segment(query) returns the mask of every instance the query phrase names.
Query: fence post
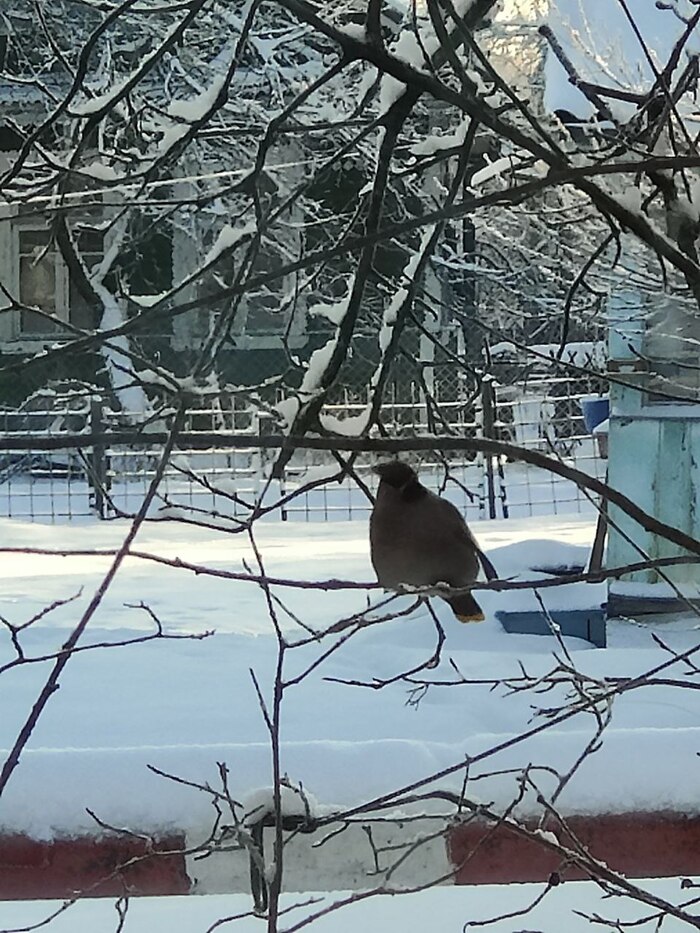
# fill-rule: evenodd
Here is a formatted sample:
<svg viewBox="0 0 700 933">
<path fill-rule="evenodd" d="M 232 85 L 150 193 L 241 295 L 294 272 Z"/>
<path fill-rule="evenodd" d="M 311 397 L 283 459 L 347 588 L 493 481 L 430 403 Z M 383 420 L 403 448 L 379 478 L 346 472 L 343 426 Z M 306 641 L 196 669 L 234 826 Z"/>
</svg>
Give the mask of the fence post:
<svg viewBox="0 0 700 933">
<path fill-rule="evenodd" d="M 279 479 L 279 488 L 281 497 L 286 496 L 286 468 L 283 467 L 282 473 Z M 281 519 L 284 523 L 288 520 L 289 514 L 285 504 L 281 506 Z"/>
<path fill-rule="evenodd" d="M 92 451 L 89 458 L 89 465 L 88 478 L 93 490 L 94 502 L 94 507 L 100 518 L 106 518 L 106 502 L 104 491 L 107 487 L 107 462 L 105 444 L 101 442 L 95 442 L 92 447 Z M 90 404 L 90 433 L 94 438 L 104 434 L 105 429 L 103 417 L 102 400 L 93 398 Z"/>
<path fill-rule="evenodd" d="M 484 438 L 495 439 L 495 400 L 492 376 L 487 375 L 482 378 L 481 389 L 482 417 L 482 431 Z M 490 454 L 486 454 L 485 458 L 488 510 L 490 519 L 496 519 L 496 496 L 494 474 L 493 458 Z"/>
<path fill-rule="evenodd" d="M 422 379 L 419 385 L 419 396 L 420 402 L 418 432 L 425 431 L 432 432 L 430 399 L 435 399 L 435 344 L 426 334 L 421 333 L 419 351 L 419 356 L 421 367 Z"/>
<path fill-rule="evenodd" d="M 271 466 L 272 461 L 267 459 L 267 454 L 259 446 L 251 459 L 257 473 L 256 484 L 259 492 L 263 485 L 262 481 L 266 466 Z M 257 431 L 258 437 L 264 434 L 274 433 L 275 421 L 271 414 L 262 412 L 256 415 Z M 286 468 L 283 466 L 281 474 L 277 477 L 279 494 L 282 499 L 286 493 Z M 288 521 L 288 510 L 283 504 L 280 508 L 280 517 L 282 521 Z M 264 483 L 265 489 L 268 484 Z"/>
</svg>

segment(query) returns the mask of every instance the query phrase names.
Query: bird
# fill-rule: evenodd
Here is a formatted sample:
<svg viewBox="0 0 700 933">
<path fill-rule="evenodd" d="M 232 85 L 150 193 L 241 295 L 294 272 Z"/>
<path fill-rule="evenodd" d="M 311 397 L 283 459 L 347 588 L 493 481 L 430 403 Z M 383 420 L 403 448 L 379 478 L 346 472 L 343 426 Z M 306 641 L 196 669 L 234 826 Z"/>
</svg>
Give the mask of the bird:
<svg viewBox="0 0 700 933">
<path fill-rule="evenodd" d="M 415 470 L 407 463 L 397 459 L 379 464 L 373 468 L 380 480 L 376 501 L 370 518 L 370 543 L 371 559 L 379 583 L 387 589 L 396 589 L 402 584 L 421 586 L 445 583 L 453 587 L 467 586 L 477 579 L 481 562 L 489 580 L 496 575 L 493 566 L 483 554 L 459 510 L 450 502 L 434 494 L 421 484 Z M 484 621 L 484 613 L 470 592 L 445 598 L 460 622 Z"/>
</svg>

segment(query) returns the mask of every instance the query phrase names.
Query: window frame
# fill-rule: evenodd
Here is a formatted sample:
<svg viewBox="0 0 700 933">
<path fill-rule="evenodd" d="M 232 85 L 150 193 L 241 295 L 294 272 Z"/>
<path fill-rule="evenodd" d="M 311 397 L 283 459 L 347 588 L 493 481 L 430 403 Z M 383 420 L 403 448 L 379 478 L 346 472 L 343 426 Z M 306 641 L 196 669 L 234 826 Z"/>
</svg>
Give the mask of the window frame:
<svg viewBox="0 0 700 933">
<path fill-rule="evenodd" d="M 48 252 L 54 256 L 54 315 L 58 322 L 69 322 L 70 309 L 68 296 L 69 286 L 69 277 L 66 265 L 55 243 L 50 243 Z M 48 226 L 36 221 L 27 221 L 17 218 L 12 224 L 13 271 L 15 279 L 14 291 L 17 301 L 24 305 L 22 294 L 22 262 L 24 255 L 22 248 L 22 234 L 27 233 L 47 233 Z M 29 332 L 22 327 L 22 317 L 26 312 L 20 308 L 14 316 L 13 325 L 15 341 L 29 343 L 33 348 L 41 343 L 48 344 L 60 339 L 65 332 L 59 325 L 53 333 Z"/>
<path fill-rule="evenodd" d="M 24 215 L 22 205 L 6 206 L 1 218 L 4 222 L 0 228 L 0 272 L 3 264 L 7 273 L 4 284 L 10 293 L 18 302 L 22 302 L 22 234 L 27 231 L 46 232 L 50 227 L 50 216 L 42 214 Z M 12 353 L 36 352 L 54 344 L 70 339 L 72 331 L 59 327 L 52 333 L 34 333 L 23 329 L 22 315 L 26 313 L 19 309 L 8 312 L 9 322 L 4 325 L 0 315 L 0 348 Z M 102 247 L 98 252 L 90 244 L 78 252 L 84 258 L 89 270 L 108 253 L 115 234 L 108 222 L 116 211 L 114 205 L 106 205 L 101 201 L 90 204 L 85 222 L 71 232 L 77 241 L 84 231 L 90 231 L 91 221 L 95 232 L 102 232 Z M 55 260 L 55 315 L 58 320 L 85 328 L 85 324 L 80 321 L 80 310 L 71 299 L 71 285 L 69 268 L 55 241 L 51 247 Z M 170 237 L 170 249 L 174 254 L 174 238 L 177 232 L 173 227 Z M 171 260 L 174 271 L 174 255 Z"/>
<path fill-rule="evenodd" d="M 24 304 L 22 297 L 22 262 L 23 254 L 21 242 L 23 233 L 35 231 L 44 234 L 49 228 L 48 222 L 43 224 L 38 218 L 24 218 L 15 211 L 9 222 L 10 230 L 10 248 L 9 252 L 11 269 L 11 292 L 19 303 Z M 71 332 L 67 329 L 58 327 L 54 333 L 33 333 L 25 330 L 22 325 L 23 309 L 18 309 L 11 316 L 9 341 L 13 352 L 34 351 L 70 338 Z M 54 313 L 58 322 L 71 323 L 70 275 L 68 267 L 55 241 L 51 246 L 55 264 L 55 308 Z M 102 250 L 97 256 L 104 255 L 109 246 L 109 232 L 106 232 Z M 88 250 L 89 255 L 95 255 L 95 250 Z"/>
</svg>

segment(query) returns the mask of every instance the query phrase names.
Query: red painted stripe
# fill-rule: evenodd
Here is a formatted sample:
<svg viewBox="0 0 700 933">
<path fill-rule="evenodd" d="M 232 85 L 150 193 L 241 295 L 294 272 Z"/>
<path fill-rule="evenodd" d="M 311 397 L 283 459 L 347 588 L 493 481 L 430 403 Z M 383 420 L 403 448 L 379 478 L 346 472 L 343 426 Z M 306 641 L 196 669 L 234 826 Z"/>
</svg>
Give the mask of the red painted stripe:
<svg viewBox="0 0 700 933">
<path fill-rule="evenodd" d="M 116 836 L 82 837 L 41 842 L 19 835 L 0 835 L 0 900 L 16 899 L 69 898 L 80 893 L 95 896 L 188 894 L 192 885 L 186 871 L 184 833 L 158 839 L 152 846 L 145 839 Z M 567 825 L 596 858 L 630 878 L 700 875 L 700 818 L 674 813 L 638 813 L 619 815 L 578 816 L 567 818 Z M 454 827 L 448 834 L 448 850 L 457 884 L 543 882 L 556 870 L 565 880 L 586 877 L 580 870 L 569 867 L 562 869 L 558 856 L 537 841 L 515 835 L 506 828 L 475 821 Z M 565 827 L 549 827 L 565 845 L 567 838 Z"/>
<path fill-rule="evenodd" d="M 0 835 L 0 900 L 18 899 L 69 898 L 77 893 L 98 896 L 188 894 L 192 885 L 186 873 L 184 853 L 185 835 L 176 834 L 156 840 L 152 846 L 148 840 L 123 836 L 81 837 L 40 842 L 21 835 Z"/>
<path fill-rule="evenodd" d="M 667 877 L 700 874 L 700 817 L 689 818 L 677 813 L 636 813 L 617 815 L 571 816 L 565 823 L 594 857 L 606 863 L 608 867 L 631 878 L 650 877 Z M 456 869 L 455 884 L 538 882 L 546 881 L 552 872 L 560 872 L 563 879 L 581 879 L 589 876 L 575 867 L 562 868 L 559 857 L 537 841 L 518 836 L 502 825 L 497 827 L 476 821 L 453 828 L 448 837 L 448 855 Z M 548 826 L 562 844 L 571 847 L 564 826 Z M 536 824 L 528 824 L 532 830 Z"/>
</svg>

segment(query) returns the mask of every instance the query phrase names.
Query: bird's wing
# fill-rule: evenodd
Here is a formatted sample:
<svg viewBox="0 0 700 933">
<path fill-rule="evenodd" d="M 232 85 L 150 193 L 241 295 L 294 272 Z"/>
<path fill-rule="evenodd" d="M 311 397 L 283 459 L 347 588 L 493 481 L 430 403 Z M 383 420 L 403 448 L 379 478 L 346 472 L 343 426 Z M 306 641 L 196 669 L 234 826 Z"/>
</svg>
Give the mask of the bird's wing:
<svg viewBox="0 0 700 933">
<path fill-rule="evenodd" d="M 457 541 L 469 545 L 475 550 L 479 550 L 478 543 L 459 510 L 453 504 L 447 500 L 434 495 L 432 500 L 436 503 L 439 510 L 441 525 L 447 535 Z"/>
<path fill-rule="evenodd" d="M 487 580 L 497 579 L 498 575 L 493 565 L 483 552 L 474 536 L 459 510 L 447 500 L 434 496 L 434 502 L 439 504 L 435 511 L 440 517 L 440 524 L 445 541 L 452 541 L 456 554 L 468 555 L 477 561 L 474 572 L 474 579 L 478 574 L 478 567 L 480 563 Z"/>
</svg>

